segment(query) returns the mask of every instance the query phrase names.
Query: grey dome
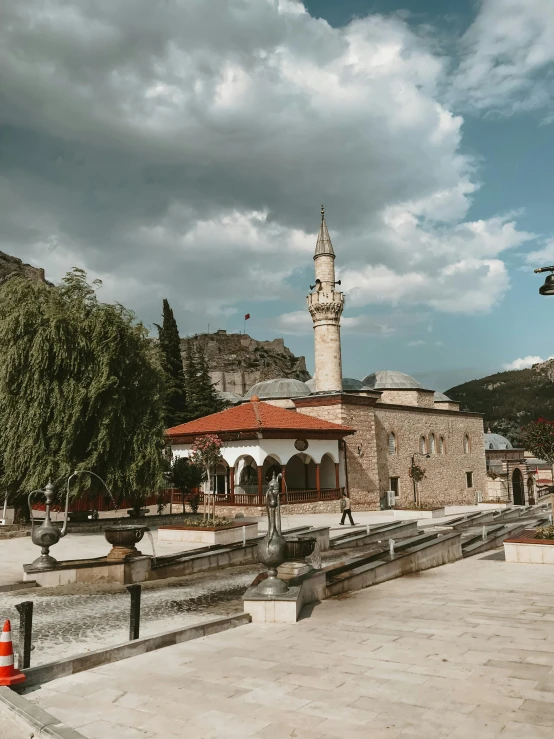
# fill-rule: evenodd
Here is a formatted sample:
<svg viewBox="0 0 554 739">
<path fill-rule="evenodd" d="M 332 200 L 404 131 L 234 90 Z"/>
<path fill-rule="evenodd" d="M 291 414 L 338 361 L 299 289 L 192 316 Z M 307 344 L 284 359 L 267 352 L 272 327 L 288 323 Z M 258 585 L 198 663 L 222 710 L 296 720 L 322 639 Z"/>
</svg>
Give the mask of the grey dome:
<svg viewBox="0 0 554 739">
<path fill-rule="evenodd" d="M 232 404 L 237 404 L 242 401 L 242 397 L 238 394 L 233 392 L 221 391 L 217 391 L 218 397 L 225 402 Z"/>
<path fill-rule="evenodd" d="M 434 402 L 454 402 L 454 401 L 443 393 L 438 391 L 435 391 L 434 396 Z"/>
<path fill-rule="evenodd" d="M 498 434 L 492 433 L 484 433 L 484 439 L 485 449 L 501 450 L 506 449 L 513 449 L 512 445 L 508 439 Z"/>
<path fill-rule="evenodd" d="M 311 394 L 311 391 L 307 384 L 297 379 L 284 378 L 263 381 L 255 384 L 245 393 L 244 398 L 249 399 L 254 396 L 258 396 L 262 400 L 265 398 L 286 398 L 306 396 Z"/>
<path fill-rule="evenodd" d="M 368 390 L 368 388 L 359 380 L 352 378 L 346 378 L 342 377 L 342 387 L 343 391 L 351 391 Z M 305 383 L 307 385 L 311 392 L 315 392 L 315 385 L 316 383 L 315 378 L 312 378 Z"/>
<path fill-rule="evenodd" d="M 370 389 L 380 390 L 383 389 L 424 389 L 422 385 L 414 378 L 402 372 L 386 370 L 375 372 L 363 378 L 362 383 Z"/>
</svg>

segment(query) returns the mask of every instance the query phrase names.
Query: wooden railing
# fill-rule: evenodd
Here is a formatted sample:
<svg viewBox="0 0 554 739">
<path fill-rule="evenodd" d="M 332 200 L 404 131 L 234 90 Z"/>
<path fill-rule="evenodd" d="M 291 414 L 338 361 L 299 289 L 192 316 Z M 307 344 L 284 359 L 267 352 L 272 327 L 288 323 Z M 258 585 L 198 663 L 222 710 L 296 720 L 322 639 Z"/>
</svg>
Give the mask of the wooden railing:
<svg viewBox="0 0 554 739">
<path fill-rule="evenodd" d="M 299 504 L 313 502 L 339 500 L 345 488 L 334 488 L 332 489 L 300 489 L 290 490 L 280 493 L 280 501 L 281 505 L 290 504 Z M 241 493 L 235 492 L 233 495 L 229 494 L 216 494 L 216 505 L 223 506 L 265 506 L 265 493 Z M 204 501 L 204 496 L 202 492 L 199 495 L 201 506 Z"/>
</svg>

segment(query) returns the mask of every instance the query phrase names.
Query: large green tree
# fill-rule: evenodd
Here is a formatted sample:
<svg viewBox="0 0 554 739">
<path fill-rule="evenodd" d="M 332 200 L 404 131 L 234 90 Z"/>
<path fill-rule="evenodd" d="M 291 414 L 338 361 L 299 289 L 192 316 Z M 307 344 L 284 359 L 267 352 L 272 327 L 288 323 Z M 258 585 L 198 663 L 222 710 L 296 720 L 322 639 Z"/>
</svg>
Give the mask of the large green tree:
<svg viewBox="0 0 554 739">
<path fill-rule="evenodd" d="M 163 319 L 162 326 L 157 326 L 159 338 L 159 345 L 161 361 L 165 376 L 164 410 L 166 429 L 178 425 L 188 420 L 185 376 L 181 354 L 179 331 L 173 312 L 167 300 L 163 299 Z"/>
<path fill-rule="evenodd" d="M 209 376 L 209 366 L 205 356 L 200 347 L 194 348 L 189 344 L 186 366 L 186 378 L 189 419 L 193 420 L 222 410 L 227 406 L 219 397 Z"/>
<path fill-rule="evenodd" d="M 145 327 L 136 320 L 133 313 L 120 305 L 100 303 L 95 292 L 100 282 L 89 284 L 83 270 L 72 270 L 57 287 L 16 277 L 0 287 L 0 483 L 16 503 L 32 490 L 44 486 L 50 478 L 58 490 L 74 469 L 89 469 L 102 477 L 116 497 L 130 496 L 135 502 L 145 494 L 156 491 L 162 482 L 161 478 L 164 441 L 163 404 L 163 373 L 156 348 L 149 339 Z"/>
</svg>

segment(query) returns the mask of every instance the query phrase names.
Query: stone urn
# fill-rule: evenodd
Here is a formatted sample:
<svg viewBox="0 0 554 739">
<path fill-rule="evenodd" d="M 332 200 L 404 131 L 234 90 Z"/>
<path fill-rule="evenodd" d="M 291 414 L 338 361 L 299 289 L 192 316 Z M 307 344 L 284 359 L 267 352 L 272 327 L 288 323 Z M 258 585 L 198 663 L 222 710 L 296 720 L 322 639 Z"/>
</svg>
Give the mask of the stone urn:
<svg viewBox="0 0 554 739">
<path fill-rule="evenodd" d="M 117 524 L 108 526 L 104 529 L 104 534 L 107 541 L 113 546 L 107 557 L 108 560 L 126 560 L 134 557 L 141 556 L 142 553 L 136 548 L 136 544 L 141 540 L 149 529 L 146 525 L 135 524 L 121 525 Z"/>
</svg>

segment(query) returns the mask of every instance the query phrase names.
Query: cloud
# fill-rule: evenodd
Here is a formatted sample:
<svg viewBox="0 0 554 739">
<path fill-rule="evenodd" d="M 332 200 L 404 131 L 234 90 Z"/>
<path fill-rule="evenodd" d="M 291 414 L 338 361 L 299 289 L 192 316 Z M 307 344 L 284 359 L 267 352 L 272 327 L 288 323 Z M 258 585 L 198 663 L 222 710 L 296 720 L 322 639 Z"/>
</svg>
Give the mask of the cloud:
<svg viewBox="0 0 554 739">
<path fill-rule="evenodd" d="M 410 347 L 414 347 L 426 345 L 426 342 L 423 340 L 416 340 L 408 342 L 408 346 Z"/>
<path fill-rule="evenodd" d="M 554 98 L 554 4 L 546 0 L 483 0 L 480 10 L 475 20 L 465 33 L 461 43 L 462 59 L 458 69 L 450 83 L 450 99 L 453 103 L 475 111 L 491 111 L 502 114 L 510 114 L 521 111 L 540 109 L 552 111 Z"/>
<path fill-rule="evenodd" d="M 535 364 L 547 361 L 539 356 L 530 356 L 532 355 L 516 359 L 509 363 L 503 364 L 502 367 L 503 370 L 520 370 L 532 367 Z M 546 359 L 552 359 L 553 357 L 549 357 Z"/>
<path fill-rule="evenodd" d="M 183 333 L 204 328 L 210 316 L 226 317 L 238 302 L 285 300 L 295 309 L 303 298 L 291 289 L 291 277 L 311 267 L 320 202 L 325 204 L 349 307 L 379 304 L 427 307 L 444 313 L 489 310 L 509 287 L 502 254 L 534 237 L 520 230 L 512 213 L 472 222 L 466 216 L 479 185 L 475 162 L 460 150 L 462 119 L 440 100 L 449 62 L 433 42 L 432 33 L 420 34 L 397 16 L 368 15 L 338 29 L 309 15 L 301 3 L 282 0 L 176 0 L 170 3 L 130 0 L 113 3 L 68 3 L 63 0 L 6 0 L 0 29 L 0 124 L 3 128 L 0 164 L 1 249 L 46 268 L 48 278 L 57 279 L 74 264 L 104 280 L 103 299 L 118 300 L 134 308 L 147 323 L 158 319 L 162 297 L 170 299 Z M 376 317 L 345 316 L 345 330 L 386 335 L 397 328 Z"/>
<path fill-rule="evenodd" d="M 418 315 L 407 317 L 400 315 L 390 315 L 374 316 L 361 314 L 356 316 L 343 316 L 341 320 L 341 333 L 380 336 L 386 337 L 396 333 L 401 326 L 425 320 Z M 281 315 L 271 322 L 272 329 L 280 333 L 296 335 L 313 334 L 313 325 L 312 320 L 307 310 L 291 312 Z"/>
</svg>

